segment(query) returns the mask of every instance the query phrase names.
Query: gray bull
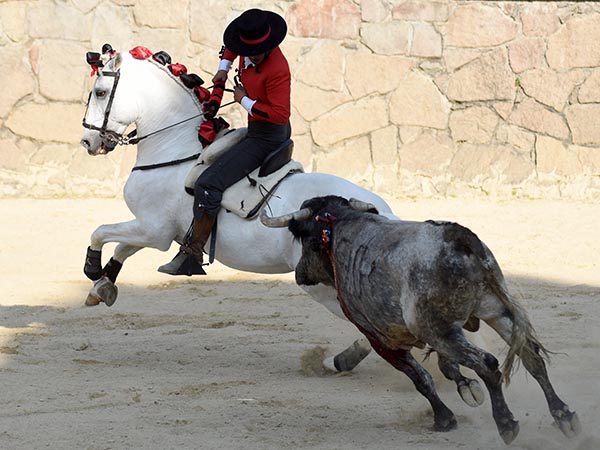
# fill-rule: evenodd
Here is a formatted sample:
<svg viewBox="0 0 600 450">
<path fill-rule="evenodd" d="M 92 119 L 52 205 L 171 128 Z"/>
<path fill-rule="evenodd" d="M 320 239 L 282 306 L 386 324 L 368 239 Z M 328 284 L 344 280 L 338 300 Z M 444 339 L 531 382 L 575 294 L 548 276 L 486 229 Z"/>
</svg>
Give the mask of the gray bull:
<svg viewBox="0 0 600 450">
<path fill-rule="evenodd" d="M 275 227 L 287 226 L 294 236 L 302 242 L 302 256 L 295 273 L 297 284 L 308 285 L 322 283 L 337 288 L 339 302 L 346 316 L 367 338 L 377 353 L 412 380 L 418 391 L 428 399 L 434 412 L 434 429 L 444 431 L 456 428 L 456 417 L 438 396 L 431 376 L 410 354 L 410 348 L 428 346 L 439 355 L 440 369 L 446 377 L 459 383 L 465 380 L 460 373 L 458 365 L 470 368 L 483 380 L 491 398 L 493 417 L 502 438 L 507 445 L 518 435 L 519 427 L 505 401 L 502 391 L 502 380 L 508 383 L 515 358 L 519 356 L 527 370 L 541 386 L 553 417 L 562 432 L 571 438 L 581 430 L 578 418 L 556 394 L 548 378 L 543 356 L 548 354 L 537 338 L 525 311 L 508 293 L 500 267 L 487 246 L 472 232 L 459 224 L 447 222 L 418 222 L 390 220 L 378 215 L 372 205 L 335 196 L 313 198 L 303 203 L 301 211 L 271 219 L 263 212 L 261 219 L 265 225 Z M 486 321 L 510 346 L 501 372 L 497 358 L 465 339 L 463 328 L 474 330 L 478 328 L 479 320 Z"/>
</svg>

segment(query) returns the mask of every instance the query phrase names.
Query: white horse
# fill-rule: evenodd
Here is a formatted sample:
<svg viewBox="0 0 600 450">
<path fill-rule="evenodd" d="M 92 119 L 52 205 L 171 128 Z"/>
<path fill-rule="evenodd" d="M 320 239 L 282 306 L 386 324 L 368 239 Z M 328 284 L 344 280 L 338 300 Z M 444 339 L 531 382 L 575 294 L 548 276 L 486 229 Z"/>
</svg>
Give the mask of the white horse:
<svg viewBox="0 0 600 450">
<path fill-rule="evenodd" d="M 130 124 L 135 123 L 138 137 L 146 137 L 137 143 L 136 167 L 186 160 L 173 165 L 163 166 L 150 170 L 133 170 L 124 187 L 124 198 L 135 219 L 127 222 L 101 225 L 92 234 L 86 262 L 86 275 L 92 266 L 97 273 L 86 303 L 91 306 L 103 302 L 110 306 L 117 297 L 117 289 L 114 283 L 119 270 L 126 259 L 145 247 L 166 251 L 173 241 L 182 242 L 192 220 L 192 197 L 184 191 L 184 181 L 194 162 L 188 158 L 201 150 L 196 130 L 202 120 L 202 106 L 195 95 L 165 67 L 150 59 L 135 59 L 128 53 L 118 53 L 99 71 L 90 95 L 84 122 L 86 129 L 80 142 L 90 155 L 107 154 L 117 143 L 126 143 L 127 137 L 122 136 Z M 218 216 L 215 259 L 230 268 L 249 272 L 270 274 L 293 272 L 301 256 L 301 246 L 286 229 L 267 228 L 258 220 L 247 220 L 221 210 Z M 395 217 L 386 202 L 377 195 L 346 180 L 332 175 L 315 173 L 296 173 L 284 179 L 268 202 L 271 214 L 278 215 L 297 210 L 304 200 L 317 196 L 335 194 L 348 198 L 354 197 L 373 204 L 384 214 Z M 370 352 L 370 344 L 361 338 L 334 362 L 332 356 L 324 361 L 327 367 L 350 370 Z M 337 316 L 345 319 L 333 289 L 318 285 L 302 287 L 314 298 Z M 100 263 L 102 247 L 109 242 L 118 242 L 110 262 L 102 269 Z"/>
</svg>

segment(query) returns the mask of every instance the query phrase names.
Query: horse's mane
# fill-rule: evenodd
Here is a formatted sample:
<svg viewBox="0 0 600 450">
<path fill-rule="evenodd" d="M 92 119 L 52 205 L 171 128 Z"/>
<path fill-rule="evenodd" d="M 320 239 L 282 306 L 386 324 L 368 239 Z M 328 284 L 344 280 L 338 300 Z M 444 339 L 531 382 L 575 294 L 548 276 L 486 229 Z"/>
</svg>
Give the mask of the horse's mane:
<svg viewBox="0 0 600 450">
<path fill-rule="evenodd" d="M 143 62 L 148 62 L 163 72 L 190 96 L 201 112 L 203 108 L 202 104 L 194 89 L 185 85 L 180 76 L 174 74 L 170 68 L 170 64 L 163 63 L 151 57 L 147 58 L 137 58 L 132 56 L 131 52 L 121 52 L 120 57 L 122 60 L 122 64 L 126 64 L 126 59 L 130 62 L 138 61 Z M 119 58 L 115 57 L 110 60 L 103 69 L 115 70 L 113 69 Z"/>
</svg>

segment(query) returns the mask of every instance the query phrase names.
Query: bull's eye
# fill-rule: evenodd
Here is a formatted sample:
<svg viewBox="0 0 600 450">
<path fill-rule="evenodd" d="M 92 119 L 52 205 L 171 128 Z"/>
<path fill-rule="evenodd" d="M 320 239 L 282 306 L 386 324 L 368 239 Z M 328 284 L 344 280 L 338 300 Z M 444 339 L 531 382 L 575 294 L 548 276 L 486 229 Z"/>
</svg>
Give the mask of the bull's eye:
<svg viewBox="0 0 600 450">
<path fill-rule="evenodd" d="M 106 90 L 103 90 L 99 89 L 95 91 L 95 94 L 97 98 L 104 98 L 106 95 Z"/>
</svg>

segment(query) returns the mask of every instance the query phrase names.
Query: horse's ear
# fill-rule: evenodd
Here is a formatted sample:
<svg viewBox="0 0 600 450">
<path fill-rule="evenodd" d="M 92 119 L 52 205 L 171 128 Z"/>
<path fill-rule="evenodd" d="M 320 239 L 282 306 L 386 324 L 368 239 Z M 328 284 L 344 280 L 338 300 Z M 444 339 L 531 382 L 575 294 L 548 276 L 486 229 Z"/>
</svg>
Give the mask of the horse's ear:
<svg viewBox="0 0 600 450">
<path fill-rule="evenodd" d="M 114 58 L 113 67 L 113 71 L 118 71 L 123 61 L 123 57 L 121 52 L 117 52 Z"/>
</svg>

